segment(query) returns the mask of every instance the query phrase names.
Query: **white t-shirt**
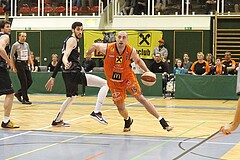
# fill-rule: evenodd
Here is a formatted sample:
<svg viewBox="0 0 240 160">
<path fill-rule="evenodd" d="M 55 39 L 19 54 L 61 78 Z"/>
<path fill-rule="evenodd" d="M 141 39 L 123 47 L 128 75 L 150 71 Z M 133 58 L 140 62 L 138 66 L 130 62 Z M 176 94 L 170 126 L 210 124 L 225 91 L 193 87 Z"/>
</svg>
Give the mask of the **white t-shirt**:
<svg viewBox="0 0 240 160">
<path fill-rule="evenodd" d="M 143 72 L 143 71 L 139 66 L 138 64 L 134 64 L 136 63 L 134 62 L 131 63 L 132 69 L 133 70 L 135 74 L 142 74 Z"/>
</svg>

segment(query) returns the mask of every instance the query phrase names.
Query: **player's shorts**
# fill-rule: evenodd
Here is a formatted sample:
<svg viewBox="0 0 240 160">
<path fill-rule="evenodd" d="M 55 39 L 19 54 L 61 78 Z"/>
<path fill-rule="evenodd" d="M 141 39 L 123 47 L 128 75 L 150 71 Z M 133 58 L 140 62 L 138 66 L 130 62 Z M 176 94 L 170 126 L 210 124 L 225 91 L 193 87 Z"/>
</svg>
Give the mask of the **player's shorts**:
<svg viewBox="0 0 240 160">
<path fill-rule="evenodd" d="M 77 96 L 78 94 L 78 85 L 81 84 L 86 86 L 87 82 L 86 84 L 86 78 L 85 73 L 78 71 L 63 71 L 62 76 L 65 84 L 66 92 L 66 96 L 68 97 Z"/>
<path fill-rule="evenodd" d="M 135 74 L 132 74 L 126 77 L 128 78 L 126 79 L 122 82 L 117 82 L 109 80 L 107 80 L 108 85 L 112 95 L 113 100 L 115 104 L 119 104 L 123 103 L 127 96 L 126 91 L 128 91 L 131 95 L 136 96 L 137 96 L 141 94 L 141 89 L 138 82 Z"/>
<path fill-rule="evenodd" d="M 0 67 L 0 95 L 5 95 L 14 93 L 14 92 L 11 80 L 9 74 L 8 70 L 4 67 Z"/>
</svg>

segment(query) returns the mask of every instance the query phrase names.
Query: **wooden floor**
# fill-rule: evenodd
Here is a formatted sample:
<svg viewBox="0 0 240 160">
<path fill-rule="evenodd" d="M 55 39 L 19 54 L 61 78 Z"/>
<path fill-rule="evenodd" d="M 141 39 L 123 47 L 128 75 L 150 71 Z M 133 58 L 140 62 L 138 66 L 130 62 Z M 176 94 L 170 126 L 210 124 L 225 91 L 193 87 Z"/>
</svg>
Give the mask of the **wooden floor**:
<svg viewBox="0 0 240 160">
<path fill-rule="evenodd" d="M 126 105 L 130 115 L 134 120 L 131 131 L 127 133 L 123 132 L 122 131 L 124 123 L 110 97 L 107 97 L 102 108 L 103 117 L 108 121 L 109 125 L 103 125 L 90 118 L 89 114 L 93 111 L 95 105 L 96 97 L 76 97 L 74 102 L 66 111 L 63 117 L 63 119 L 71 124 L 71 127 L 53 127 L 50 125 L 57 113 L 61 104 L 65 99 L 65 95 L 30 95 L 30 100 L 34 103 L 31 105 L 21 105 L 15 98 L 11 118 L 13 121 L 21 126 L 21 129 L 15 129 L 20 131 L 27 130 L 39 130 L 43 131 L 79 133 L 94 134 L 128 135 L 133 136 L 161 136 L 173 138 L 206 138 L 217 132 L 219 130 L 220 126 L 230 122 L 233 118 L 237 101 L 217 100 L 185 100 L 156 97 L 147 97 L 156 107 L 163 117 L 173 125 L 175 129 L 171 132 L 168 132 L 162 129 L 157 120 L 146 111 L 144 107 L 137 102 L 134 98 L 130 97 L 126 98 Z M 239 149 L 240 151 L 240 143 L 238 143 L 221 158 L 226 159 L 240 159 Z M 3 107 L 0 110 L 0 119 L 3 119 Z M 2 105 L 5 96 L 1 96 L 0 99 Z M 235 133 L 229 136 L 234 137 Z M 220 135 L 220 137 L 224 137 L 224 135 Z"/>
</svg>

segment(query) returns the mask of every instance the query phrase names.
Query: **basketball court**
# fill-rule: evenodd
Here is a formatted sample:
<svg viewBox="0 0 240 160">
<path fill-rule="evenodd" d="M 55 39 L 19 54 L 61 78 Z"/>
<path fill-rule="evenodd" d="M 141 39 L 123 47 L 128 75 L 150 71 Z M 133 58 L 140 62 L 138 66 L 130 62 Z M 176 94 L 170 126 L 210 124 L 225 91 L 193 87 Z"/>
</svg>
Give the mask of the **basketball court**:
<svg viewBox="0 0 240 160">
<path fill-rule="evenodd" d="M 161 114 L 174 128 L 173 132 L 168 132 L 162 129 L 158 121 L 146 111 L 144 107 L 131 97 L 126 98 L 126 105 L 130 115 L 134 120 L 131 131 L 126 133 L 122 131 L 124 123 L 110 97 L 106 98 L 102 110 L 104 118 L 108 121 L 109 125 L 104 125 L 90 118 L 89 114 L 93 111 L 95 105 L 96 97 L 77 97 L 72 105 L 66 111 L 63 117 L 64 121 L 70 123 L 71 127 L 52 127 L 51 122 L 55 117 L 61 104 L 65 99 L 65 95 L 49 95 L 51 94 L 39 95 L 35 94 L 30 96 L 30 100 L 34 103 L 31 105 L 22 105 L 15 98 L 11 116 L 13 121 L 22 127 L 18 129 L 0 129 L 0 160 L 9 160 L 13 159 L 20 160 L 50 160 L 54 159 L 63 160 L 69 159 L 74 160 L 170 160 L 211 160 L 215 159 L 230 160 L 239 160 L 240 156 L 239 152 L 240 146 L 240 129 L 236 130 L 233 134 L 226 136 L 218 132 L 220 126 L 230 122 L 233 118 L 237 102 L 224 100 L 189 100 L 173 99 L 157 97 L 147 97 L 156 107 Z M 3 108 L 0 108 L 0 118 L 3 119 Z M 5 96 L 1 96 L 0 99 L 2 105 Z"/>
</svg>

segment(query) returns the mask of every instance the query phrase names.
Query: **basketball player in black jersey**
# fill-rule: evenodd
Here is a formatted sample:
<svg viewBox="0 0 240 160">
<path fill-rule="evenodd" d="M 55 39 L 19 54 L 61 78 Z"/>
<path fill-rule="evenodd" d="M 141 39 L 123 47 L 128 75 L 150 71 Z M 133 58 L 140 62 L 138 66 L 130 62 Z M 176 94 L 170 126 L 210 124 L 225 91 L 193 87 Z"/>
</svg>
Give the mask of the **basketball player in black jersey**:
<svg viewBox="0 0 240 160">
<path fill-rule="evenodd" d="M 64 112 L 67 107 L 72 103 L 74 96 L 78 96 L 78 84 L 82 84 L 87 86 L 98 87 L 100 88 L 98 95 L 98 99 L 96 105 L 95 110 L 90 114 L 92 118 L 96 119 L 98 121 L 103 124 L 108 124 L 102 117 L 102 115 L 100 111 L 102 106 L 103 101 L 106 96 L 109 89 L 107 85 L 106 80 L 103 79 L 94 75 L 86 74 L 82 72 L 82 68 L 80 64 L 79 59 L 80 54 L 78 51 L 78 42 L 80 38 L 82 38 L 83 27 L 81 22 L 74 22 L 72 25 L 72 35 L 66 38 L 63 45 L 62 51 L 62 55 L 51 77 L 47 83 L 46 82 L 45 88 L 49 91 L 51 91 L 54 84 L 54 79 L 57 73 L 60 69 L 60 67 L 63 63 L 63 71 L 62 75 L 65 83 L 67 100 L 65 100 L 61 106 L 59 111 L 55 119 L 52 123 L 53 126 L 66 126 L 64 127 L 70 126 L 69 124 L 65 122 L 61 119 Z"/>
<path fill-rule="evenodd" d="M 10 115 L 12 108 L 13 101 L 14 95 L 14 91 L 12 87 L 12 83 L 10 78 L 6 63 L 8 63 L 11 69 L 13 69 L 13 65 L 9 58 L 7 54 L 9 54 L 6 52 L 10 51 L 10 37 L 9 37 L 11 30 L 11 24 L 9 21 L 3 20 L 1 21 L 0 22 L 0 27 L 1 31 L 0 36 L 0 79 L 0 95 L 6 95 L 5 98 L 4 105 L 3 103 L 4 111 L 4 117 L 2 122 L 1 125 L 2 128 L 19 128 L 19 126 L 10 121 Z"/>
</svg>

